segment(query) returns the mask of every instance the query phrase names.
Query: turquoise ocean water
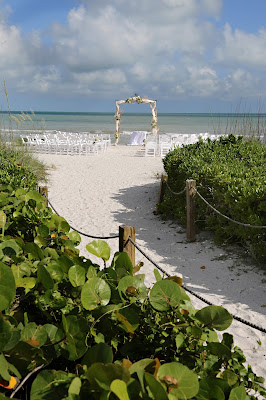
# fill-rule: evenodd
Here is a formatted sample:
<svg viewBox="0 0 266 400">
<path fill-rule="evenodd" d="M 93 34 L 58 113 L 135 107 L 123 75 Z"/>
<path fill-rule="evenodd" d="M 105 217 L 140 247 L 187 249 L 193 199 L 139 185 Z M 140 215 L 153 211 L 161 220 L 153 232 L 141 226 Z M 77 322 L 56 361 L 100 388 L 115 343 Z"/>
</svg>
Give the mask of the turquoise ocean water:
<svg viewBox="0 0 266 400">
<path fill-rule="evenodd" d="M 115 130 L 114 113 L 89 113 L 69 112 L 65 113 L 59 112 L 25 112 L 24 115 L 20 112 L 11 112 L 12 117 L 6 112 L 0 112 L 0 126 L 2 135 L 12 131 L 15 136 L 22 134 L 31 133 L 58 132 L 56 131 L 67 132 L 109 133 L 113 136 Z M 221 114 L 187 113 L 183 114 L 179 113 L 158 113 L 158 119 L 159 133 L 184 133 L 188 134 L 209 132 L 211 134 L 226 134 L 231 133 L 242 134 L 246 130 L 253 129 L 256 134 L 264 135 L 266 128 L 266 114 Z M 120 144 L 127 144 L 130 136 L 133 131 L 151 131 L 151 113 L 123 113 L 121 123 L 121 135 Z"/>
</svg>

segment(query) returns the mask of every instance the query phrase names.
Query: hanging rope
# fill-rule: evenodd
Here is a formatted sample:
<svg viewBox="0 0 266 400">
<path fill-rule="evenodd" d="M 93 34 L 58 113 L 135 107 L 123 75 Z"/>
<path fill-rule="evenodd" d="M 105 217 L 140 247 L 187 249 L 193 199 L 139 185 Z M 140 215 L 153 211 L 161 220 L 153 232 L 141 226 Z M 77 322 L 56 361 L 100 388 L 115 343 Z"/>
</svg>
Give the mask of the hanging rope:
<svg viewBox="0 0 266 400">
<path fill-rule="evenodd" d="M 128 239 L 146 259 L 152 263 L 155 267 L 168 277 L 172 276 L 169 274 L 164 270 L 146 254 L 130 237 Z M 244 324 L 260 331 L 264 333 L 266 333 L 266 329 L 262 328 L 239 317 L 232 314 L 231 314 L 234 319 Z M 204 302 L 209 305 L 215 305 L 202 297 L 190 289 L 183 285 L 181 286 L 188 292 L 200 300 Z"/>
<path fill-rule="evenodd" d="M 252 228 L 258 228 L 265 229 L 266 227 L 266 226 L 258 226 L 245 223 L 239 222 L 235 220 L 234 220 L 227 216 L 223 214 L 212 206 L 198 191 L 199 190 L 195 189 L 196 193 L 211 209 L 221 216 L 230 221 L 239 225 Z"/>
<path fill-rule="evenodd" d="M 100 239 L 104 240 L 108 239 L 119 238 L 119 235 L 109 236 L 96 236 L 87 234 L 80 231 L 73 227 L 69 224 L 70 228 L 80 234 L 86 237 L 96 239 Z M 48 203 L 54 212 L 59 216 L 61 215 L 56 211 L 56 210 L 50 201 L 45 194 L 46 193 L 41 194 L 45 197 Z"/>
<path fill-rule="evenodd" d="M 167 180 L 165 180 L 166 185 L 168 189 L 172 194 L 176 195 L 180 195 L 186 191 L 186 186 L 182 191 L 178 192 L 174 192 L 170 187 L 168 184 Z"/>
</svg>

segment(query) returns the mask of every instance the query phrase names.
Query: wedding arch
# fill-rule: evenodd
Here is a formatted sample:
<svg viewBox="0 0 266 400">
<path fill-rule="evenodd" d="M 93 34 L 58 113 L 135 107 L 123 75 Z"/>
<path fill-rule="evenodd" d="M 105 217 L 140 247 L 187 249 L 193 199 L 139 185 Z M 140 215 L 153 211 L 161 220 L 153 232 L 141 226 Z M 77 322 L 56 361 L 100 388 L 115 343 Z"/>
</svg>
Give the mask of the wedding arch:
<svg viewBox="0 0 266 400">
<path fill-rule="evenodd" d="M 149 104 L 151 109 L 152 115 L 151 130 L 152 134 L 157 135 L 158 133 L 157 120 L 157 116 L 156 101 L 145 98 L 141 98 L 140 96 L 136 95 L 134 96 L 129 98 L 125 100 L 122 100 L 116 101 L 116 110 L 115 115 L 114 117 L 116 126 L 115 137 L 116 141 L 115 143 L 117 146 L 120 136 L 120 130 L 121 118 L 120 105 L 126 103 L 130 104 L 134 103 L 143 104 Z"/>
</svg>

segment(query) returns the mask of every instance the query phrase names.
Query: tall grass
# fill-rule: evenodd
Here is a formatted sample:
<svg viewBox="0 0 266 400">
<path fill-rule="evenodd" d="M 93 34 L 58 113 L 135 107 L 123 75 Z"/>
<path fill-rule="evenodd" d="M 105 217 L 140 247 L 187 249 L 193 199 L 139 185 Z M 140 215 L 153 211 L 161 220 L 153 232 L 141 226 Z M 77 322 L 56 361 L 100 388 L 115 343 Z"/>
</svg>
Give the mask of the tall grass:
<svg viewBox="0 0 266 400">
<path fill-rule="evenodd" d="M 24 124 L 31 124 L 31 127 L 34 131 L 36 128 L 32 116 L 27 113 L 22 112 L 17 116 L 13 116 L 10 109 L 9 99 L 5 81 L 4 82 L 4 91 L 8 109 L 9 121 L 9 125 L 8 130 L 4 130 L 0 128 L 0 158 L 4 153 L 6 158 L 7 158 L 14 162 L 22 166 L 27 168 L 34 173 L 37 181 L 46 183 L 48 179 L 48 166 L 27 150 L 22 144 L 21 139 L 15 137 L 13 129 L 12 122 L 16 123 L 17 127 L 24 127 Z M 31 115 L 34 115 L 33 111 Z"/>
<path fill-rule="evenodd" d="M 245 140 L 256 140 L 262 143 L 266 144 L 266 114 L 262 103 L 258 101 L 257 112 L 246 111 L 246 106 L 242 107 L 241 104 L 238 107 L 235 112 L 232 112 L 228 115 L 225 127 L 222 127 L 220 123 L 214 125 L 214 133 L 218 135 L 229 135 L 231 134 L 239 136 L 243 136 Z"/>
</svg>

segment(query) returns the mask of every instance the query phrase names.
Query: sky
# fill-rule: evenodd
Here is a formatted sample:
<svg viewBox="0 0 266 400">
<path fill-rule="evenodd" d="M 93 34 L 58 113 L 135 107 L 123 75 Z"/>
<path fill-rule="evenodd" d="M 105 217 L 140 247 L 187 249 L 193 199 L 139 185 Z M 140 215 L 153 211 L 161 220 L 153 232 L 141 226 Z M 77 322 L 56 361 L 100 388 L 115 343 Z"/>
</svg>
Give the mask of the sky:
<svg viewBox="0 0 266 400">
<path fill-rule="evenodd" d="M 127 99 L 135 94 L 157 101 L 158 112 L 250 112 L 265 111 L 264 105 L 266 89 L 266 0 L 70 0 L 0 0 L 0 108 L 5 111 L 7 107 L 4 85 L 7 90 L 10 110 L 104 112 L 112 112 L 115 108 L 115 100 Z M 127 105 L 126 111 L 150 112 L 142 105 Z"/>
</svg>

